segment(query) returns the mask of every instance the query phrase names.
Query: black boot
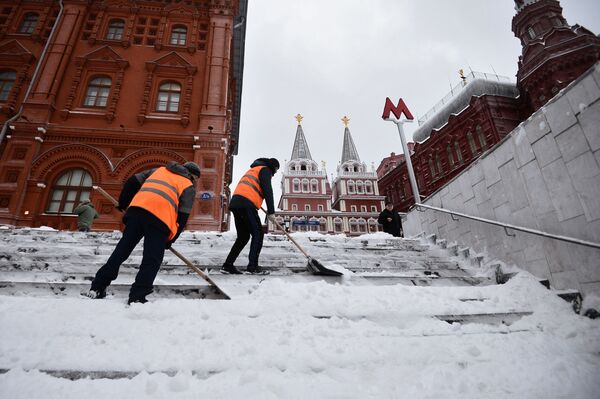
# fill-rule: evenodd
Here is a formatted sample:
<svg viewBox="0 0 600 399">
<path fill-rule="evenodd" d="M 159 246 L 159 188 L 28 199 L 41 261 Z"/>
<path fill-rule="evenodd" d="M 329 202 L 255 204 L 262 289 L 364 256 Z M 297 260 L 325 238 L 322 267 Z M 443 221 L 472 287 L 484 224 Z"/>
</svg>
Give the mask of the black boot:
<svg viewBox="0 0 600 399">
<path fill-rule="evenodd" d="M 224 264 L 220 270 L 222 273 L 229 274 L 242 274 L 242 272 L 237 269 L 234 265 L 226 264 Z"/>
<path fill-rule="evenodd" d="M 260 266 L 256 265 L 257 266 L 248 266 L 247 268 L 247 272 L 254 274 L 265 275 L 270 273 L 268 272 L 270 271 L 266 270 Z"/>
</svg>

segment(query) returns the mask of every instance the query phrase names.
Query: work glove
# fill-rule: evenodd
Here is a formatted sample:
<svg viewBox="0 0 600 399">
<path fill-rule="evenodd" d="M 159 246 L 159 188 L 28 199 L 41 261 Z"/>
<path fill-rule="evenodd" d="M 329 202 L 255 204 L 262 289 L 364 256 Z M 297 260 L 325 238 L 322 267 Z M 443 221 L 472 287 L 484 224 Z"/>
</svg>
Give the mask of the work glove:
<svg viewBox="0 0 600 399">
<path fill-rule="evenodd" d="M 123 212 L 125 212 L 126 208 L 127 207 L 120 205 L 122 204 L 120 204 L 115 207 L 115 208 L 120 211 Z"/>
<path fill-rule="evenodd" d="M 165 244 L 165 249 L 170 249 L 174 241 L 172 240 L 168 241 Z"/>
</svg>

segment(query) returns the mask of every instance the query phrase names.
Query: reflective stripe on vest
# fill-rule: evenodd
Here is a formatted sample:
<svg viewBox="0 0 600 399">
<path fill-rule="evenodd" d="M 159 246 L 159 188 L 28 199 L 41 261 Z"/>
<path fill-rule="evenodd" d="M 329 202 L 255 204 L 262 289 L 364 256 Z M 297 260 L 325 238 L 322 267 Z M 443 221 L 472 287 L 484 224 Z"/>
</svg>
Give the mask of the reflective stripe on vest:
<svg viewBox="0 0 600 399">
<path fill-rule="evenodd" d="M 150 212 L 163 222 L 169 229 L 171 233 L 169 239 L 173 238 L 178 231 L 177 217 L 179 198 L 185 189 L 192 185 L 191 181 L 187 178 L 169 171 L 164 167 L 160 167 L 147 178 L 138 192 L 134 197 L 130 205 L 142 208 Z"/>
<path fill-rule="evenodd" d="M 239 195 L 244 197 L 251 201 L 255 206 L 258 210 L 260 208 L 264 199 L 264 195 L 260 186 L 260 182 L 258 177 L 261 170 L 267 166 L 258 166 L 250 169 L 246 173 L 240 180 L 233 195 Z"/>
</svg>

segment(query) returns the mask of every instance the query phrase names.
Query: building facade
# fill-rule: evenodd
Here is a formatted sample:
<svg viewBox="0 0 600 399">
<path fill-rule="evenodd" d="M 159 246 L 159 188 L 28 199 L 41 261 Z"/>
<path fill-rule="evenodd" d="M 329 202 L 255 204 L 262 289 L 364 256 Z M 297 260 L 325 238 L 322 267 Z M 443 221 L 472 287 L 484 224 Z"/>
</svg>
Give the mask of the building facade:
<svg viewBox="0 0 600 399">
<path fill-rule="evenodd" d="M 419 127 L 412 136 L 416 142 L 411 157 L 422 199 L 429 196 L 446 184 L 493 146 L 552 97 L 594 64 L 600 57 L 600 39 L 586 29 L 578 25 L 571 26 L 565 21 L 558 0 L 517 0 L 512 27 L 523 46 L 523 52 L 519 59 L 516 86 L 507 78 L 491 74 L 472 72 L 466 75 L 461 73 L 461 82 L 446 96 L 419 120 Z M 399 211 L 407 211 L 414 203 L 405 162 L 379 177 L 380 192 L 386 195 Z"/>
<path fill-rule="evenodd" d="M 47 1 L 0 1 L 0 121 L 3 127 L 0 145 L 0 222 L 21 226 L 49 226 L 61 229 L 75 229 L 75 217 L 70 211 L 82 200 L 90 198 L 101 214 L 94 227 L 101 229 L 118 229 L 120 220 L 111 203 L 93 190 L 93 186 L 100 186 L 116 197 L 126 179 L 134 173 L 172 161 L 194 161 L 201 166 L 202 174 L 197 185 L 198 196 L 188 223 L 189 228 L 201 230 L 220 230 L 225 229 L 233 156 L 236 152 L 243 63 L 245 1 L 220 0 L 142 1 L 108 0 L 90 2 L 81 0 Z"/>
<path fill-rule="evenodd" d="M 377 177 L 375 172 L 368 172 L 365 164 L 361 162 L 347 125 L 349 120 L 344 116 L 345 129 L 341 163 L 338 167 L 337 174 L 332 187 L 328 179 L 324 164 L 320 170 L 317 163 L 312 159 L 306 138 L 301 125 L 302 116 L 297 114 L 296 119 L 298 123 L 291 158 L 285 164 L 282 180 L 282 194 L 275 217 L 277 221 L 289 231 L 318 231 L 323 233 L 357 235 L 381 230 L 377 223 L 378 214 L 383 208 L 383 196 L 378 195 Z M 268 226 L 269 232 L 277 232 L 277 227 L 270 221 Z"/>
</svg>

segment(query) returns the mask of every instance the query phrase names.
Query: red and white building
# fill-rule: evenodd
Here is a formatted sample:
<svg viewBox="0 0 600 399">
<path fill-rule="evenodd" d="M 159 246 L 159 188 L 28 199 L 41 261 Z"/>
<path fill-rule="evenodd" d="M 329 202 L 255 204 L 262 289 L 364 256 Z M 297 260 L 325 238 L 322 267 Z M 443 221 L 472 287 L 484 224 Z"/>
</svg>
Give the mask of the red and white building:
<svg viewBox="0 0 600 399">
<path fill-rule="evenodd" d="M 331 187 L 324 164 L 320 170 L 319 165 L 313 160 L 301 124 L 302 116 L 296 115 L 298 124 L 290 161 L 285 162 L 282 180 L 282 194 L 278 206 L 279 210 L 275 215 L 278 222 L 290 231 L 318 231 L 324 233 L 356 235 L 381 230 L 377 223 L 377 218 L 384 205 L 384 197 L 379 195 L 377 184 L 377 174 L 373 171 L 368 171 L 365 163 L 361 162 L 347 125 L 349 119 L 344 117 L 345 128 L 341 162 L 337 169 L 337 175 Z M 277 227 L 269 221 L 269 232 L 277 232 Z"/>
</svg>

